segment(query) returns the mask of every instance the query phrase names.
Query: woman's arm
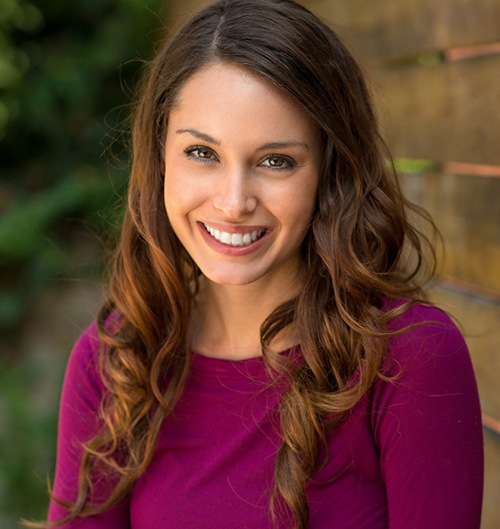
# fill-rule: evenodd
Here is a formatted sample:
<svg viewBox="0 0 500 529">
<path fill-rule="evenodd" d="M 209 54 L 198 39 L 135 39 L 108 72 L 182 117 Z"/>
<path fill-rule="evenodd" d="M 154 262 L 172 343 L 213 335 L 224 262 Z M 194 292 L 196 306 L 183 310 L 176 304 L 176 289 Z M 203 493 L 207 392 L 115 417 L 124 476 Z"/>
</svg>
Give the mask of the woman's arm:
<svg viewBox="0 0 500 529">
<path fill-rule="evenodd" d="M 479 529 L 481 512 L 483 479 L 483 445 L 480 407 L 475 379 L 468 351 L 462 335 L 448 317 L 435 308 L 421 306 L 412 309 L 402 319 L 405 325 L 420 321 L 438 321 L 420 326 L 392 339 L 388 357 L 391 372 L 400 376 L 395 380 L 378 384 L 375 391 L 374 410 L 372 421 L 375 441 L 379 449 L 382 469 L 387 488 L 389 516 L 389 529 Z"/>
<path fill-rule="evenodd" d="M 99 347 L 95 325 L 91 325 L 82 335 L 77 342 L 71 354 L 66 372 L 61 400 L 58 433 L 57 458 L 53 496 L 64 501 L 74 502 L 77 497 L 79 469 L 82 452 L 82 443 L 94 437 L 99 427 L 98 415 L 103 393 L 103 386 L 99 375 L 97 363 Z M 75 529 L 129 529 L 128 505 L 123 502 L 114 508 L 100 515 L 73 520 L 60 527 Z M 68 512 L 53 499 L 50 504 L 48 520 L 53 522 L 64 517 Z M 103 500 L 109 493 L 110 482 L 96 488 L 96 498 Z"/>
</svg>

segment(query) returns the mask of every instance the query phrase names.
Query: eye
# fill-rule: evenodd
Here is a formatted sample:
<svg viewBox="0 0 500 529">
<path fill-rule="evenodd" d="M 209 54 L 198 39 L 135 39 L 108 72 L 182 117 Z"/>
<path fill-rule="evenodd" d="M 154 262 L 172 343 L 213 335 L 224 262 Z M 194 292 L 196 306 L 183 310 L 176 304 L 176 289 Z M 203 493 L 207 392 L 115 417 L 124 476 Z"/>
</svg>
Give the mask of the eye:
<svg viewBox="0 0 500 529">
<path fill-rule="evenodd" d="M 188 157 L 189 157 L 202 162 L 208 162 L 217 161 L 218 159 L 215 153 L 211 148 L 204 146 L 191 146 L 183 150 Z"/>
<path fill-rule="evenodd" d="M 291 157 L 283 155 L 274 154 L 267 157 L 259 163 L 260 165 L 276 170 L 285 170 L 290 169 L 296 166 L 296 163 Z"/>
</svg>

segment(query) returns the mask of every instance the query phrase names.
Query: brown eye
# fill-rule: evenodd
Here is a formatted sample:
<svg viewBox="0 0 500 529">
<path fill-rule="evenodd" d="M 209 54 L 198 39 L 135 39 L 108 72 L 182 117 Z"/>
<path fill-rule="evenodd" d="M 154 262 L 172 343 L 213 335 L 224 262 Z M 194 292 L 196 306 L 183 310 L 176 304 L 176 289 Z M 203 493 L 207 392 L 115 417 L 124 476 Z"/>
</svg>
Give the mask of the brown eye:
<svg viewBox="0 0 500 529">
<path fill-rule="evenodd" d="M 287 156 L 281 155 L 270 155 L 260 163 L 265 167 L 277 170 L 284 170 L 292 168 L 296 165 L 295 161 L 291 158 Z"/>
<path fill-rule="evenodd" d="M 208 149 L 205 149 L 201 148 L 196 150 L 198 158 L 210 158 L 212 154 Z"/>
<path fill-rule="evenodd" d="M 213 161 L 217 160 L 217 157 L 212 149 L 202 146 L 193 146 L 184 150 L 187 156 L 196 159 L 194 160 L 207 161 Z"/>
</svg>

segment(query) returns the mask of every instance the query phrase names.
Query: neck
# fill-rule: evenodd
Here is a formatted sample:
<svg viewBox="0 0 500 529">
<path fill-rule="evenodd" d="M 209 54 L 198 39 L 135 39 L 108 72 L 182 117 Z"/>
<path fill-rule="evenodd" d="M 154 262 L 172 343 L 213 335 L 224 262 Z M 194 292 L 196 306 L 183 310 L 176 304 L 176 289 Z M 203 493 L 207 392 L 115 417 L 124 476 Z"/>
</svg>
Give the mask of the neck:
<svg viewBox="0 0 500 529">
<path fill-rule="evenodd" d="M 192 337 L 192 348 L 197 352 L 206 356 L 239 360 L 254 357 L 261 355 L 260 330 L 261 325 L 277 306 L 297 295 L 299 288 L 289 289 L 274 289 L 275 296 L 271 289 L 256 288 L 256 285 L 239 285 L 235 286 L 219 285 L 206 280 L 201 282 L 201 288 L 193 322 Z M 288 327 L 279 333 L 270 345 L 273 350 L 280 351 L 286 349 L 296 344 L 293 328 Z"/>
</svg>

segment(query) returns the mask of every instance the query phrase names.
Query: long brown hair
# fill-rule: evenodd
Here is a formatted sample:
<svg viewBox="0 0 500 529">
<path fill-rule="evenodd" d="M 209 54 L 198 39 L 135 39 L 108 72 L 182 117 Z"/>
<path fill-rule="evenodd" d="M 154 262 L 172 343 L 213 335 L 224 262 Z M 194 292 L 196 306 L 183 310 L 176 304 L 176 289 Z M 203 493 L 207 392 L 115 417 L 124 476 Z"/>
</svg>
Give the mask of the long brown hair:
<svg viewBox="0 0 500 529">
<path fill-rule="evenodd" d="M 293 514 L 298 529 L 306 528 L 309 512 L 304 485 L 318 467 L 317 452 L 326 428 L 335 426 L 383 373 L 381 368 L 388 336 L 387 323 L 422 296 L 421 281 L 427 262 L 423 250 L 428 241 L 407 219 L 408 204 L 401 193 L 393 167 L 380 136 L 366 84 L 359 66 L 334 32 L 305 8 L 289 0 L 218 0 L 196 14 L 162 46 L 146 72 L 134 118 L 132 165 L 127 209 L 110 283 L 109 296 L 98 316 L 98 331 L 102 342 L 101 369 L 107 396 L 102 408 L 103 430 L 84 447 L 78 499 L 70 508 L 69 519 L 105 510 L 127 494 L 154 456 L 156 438 L 163 420 L 175 407 L 190 372 L 188 328 L 196 292 L 199 271 L 174 234 L 163 204 L 163 153 L 169 116 L 181 87 L 197 70 L 218 61 L 236 64 L 269 81 L 304 108 L 324 134 L 324 160 L 314 215 L 302 249 L 308 273 L 304 288 L 297 297 L 277 308 L 260 327 L 264 358 L 268 365 L 279 370 L 278 358 L 267 347 L 273 338 L 292 322 L 299 332 L 304 362 L 289 371 L 290 383 L 279 408 L 283 442 L 276 457 L 274 491 L 271 508 L 282 505 Z M 113 470 L 116 484 L 106 503 L 92 508 L 88 500 L 97 471 Z M 391 299 L 406 300 L 395 309 L 391 308 Z"/>
</svg>

